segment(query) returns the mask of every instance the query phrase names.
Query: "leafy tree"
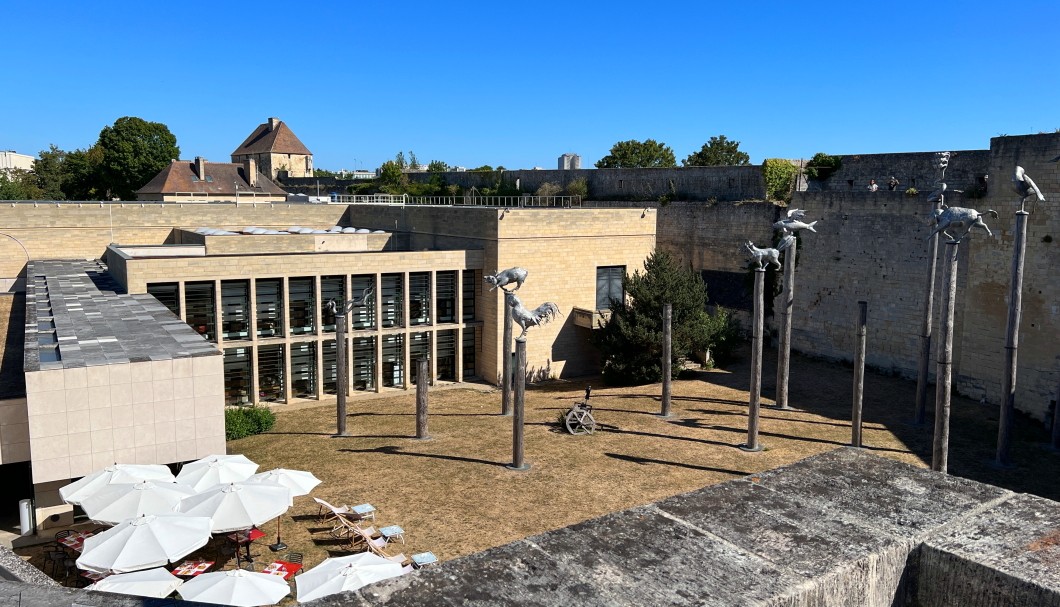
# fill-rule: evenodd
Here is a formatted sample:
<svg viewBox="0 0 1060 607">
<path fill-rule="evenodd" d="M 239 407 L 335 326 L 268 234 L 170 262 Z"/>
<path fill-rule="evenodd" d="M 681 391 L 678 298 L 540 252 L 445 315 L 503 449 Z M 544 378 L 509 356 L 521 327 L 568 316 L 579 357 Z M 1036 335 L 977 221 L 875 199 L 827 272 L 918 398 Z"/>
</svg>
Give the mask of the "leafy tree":
<svg viewBox="0 0 1060 607">
<path fill-rule="evenodd" d="M 569 182 L 566 187 L 566 191 L 568 195 L 586 197 L 588 193 L 587 179 L 583 178 L 578 178 Z"/>
<path fill-rule="evenodd" d="M 656 251 L 645 260 L 643 273 L 637 271 L 622 282 L 628 301 L 611 300 L 611 319 L 601 330 L 592 332 L 591 340 L 601 353 L 603 362 L 603 378 L 610 384 L 640 384 L 661 381 L 662 325 L 663 303 L 672 303 L 672 368 L 675 376 L 680 370 L 679 359 L 698 351 L 708 350 L 724 335 L 721 329 L 733 325 L 732 317 L 710 318 L 705 309 L 707 290 L 701 276 L 691 268 L 682 269 L 673 256 L 664 251 Z"/>
<path fill-rule="evenodd" d="M 98 200 L 103 198 L 106 191 L 101 185 L 101 176 L 102 152 L 98 145 L 86 150 L 75 150 L 66 153 L 63 165 L 64 176 L 62 186 L 66 199 L 71 200 Z"/>
<path fill-rule="evenodd" d="M 101 173 L 102 185 L 109 189 L 110 195 L 126 200 L 135 199 L 135 191 L 143 186 L 173 160 L 179 158 L 180 151 L 175 137 L 164 124 L 146 121 L 136 117 L 121 117 L 111 126 L 106 127 L 102 130 L 97 144 L 102 152 Z"/>
<path fill-rule="evenodd" d="M 42 192 L 36 183 L 36 177 L 32 172 L 24 169 L 11 169 L 7 170 L 0 170 L 0 200 L 38 200 L 43 198 Z"/>
<path fill-rule="evenodd" d="M 64 164 L 66 152 L 51 144 L 49 150 L 41 151 L 38 158 L 34 162 L 33 171 L 36 176 L 37 185 L 42 191 L 43 198 L 50 200 L 62 200 L 66 198 L 63 189 L 63 183 L 66 177 Z"/>
<path fill-rule="evenodd" d="M 382 190 L 392 194 L 398 194 L 403 193 L 405 188 L 408 184 L 408 177 L 396 161 L 388 161 L 382 165 L 378 180 Z"/>
<path fill-rule="evenodd" d="M 841 167 L 841 157 L 829 155 L 823 152 L 819 152 L 814 155 L 806 166 L 805 171 L 807 178 L 817 180 L 824 180 Z"/>
<path fill-rule="evenodd" d="M 543 182 L 538 188 L 535 193 L 536 196 L 543 197 L 550 197 L 558 195 L 562 190 L 561 186 L 552 182 Z"/>
<path fill-rule="evenodd" d="M 791 162 L 781 159 L 766 159 L 763 163 L 763 175 L 766 187 L 766 194 L 767 200 L 776 200 L 789 201 L 792 195 L 798 170 Z"/>
<path fill-rule="evenodd" d="M 739 151 L 740 142 L 728 140 L 725 135 L 711 137 L 709 142 L 705 143 L 699 151 L 688 156 L 682 163 L 684 167 L 697 166 L 742 166 L 750 164 L 749 154 Z"/>
<path fill-rule="evenodd" d="M 642 142 L 634 140 L 622 141 L 613 145 L 609 154 L 594 164 L 598 168 L 632 168 L 655 167 L 667 168 L 676 167 L 676 161 L 672 148 L 650 138 Z"/>
<path fill-rule="evenodd" d="M 475 172 L 493 172 L 494 168 L 490 165 L 485 165 L 469 170 Z"/>
<path fill-rule="evenodd" d="M 394 163 L 399 169 L 403 170 L 407 168 L 408 164 L 403 151 L 399 151 L 395 156 Z"/>
<path fill-rule="evenodd" d="M 437 160 L 432 160 L 427 167 L 427 171 L 431 173 L 440 173 L 449 171 L 449 166 L 445 162 Z"/>
<path fill-rule="evenodd" d="M 410 150 L 409 153 L 409 168 L 412 170 L 419 170 L 419 165 L 418 160 L 416 154 Z"/>
</svg>

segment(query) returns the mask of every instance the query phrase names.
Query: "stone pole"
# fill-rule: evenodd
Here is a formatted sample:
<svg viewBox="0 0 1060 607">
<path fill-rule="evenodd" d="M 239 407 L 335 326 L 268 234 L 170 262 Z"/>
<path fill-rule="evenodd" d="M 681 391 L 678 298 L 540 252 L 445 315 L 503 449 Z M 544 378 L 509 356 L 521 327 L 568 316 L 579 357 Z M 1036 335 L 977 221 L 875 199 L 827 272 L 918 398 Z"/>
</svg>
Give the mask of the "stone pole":
<svg viewBox="0 0 1060 607">
<path fill-rule="evenodd" d="M 523 471 L 527 470 L 531 467 L 524 462 L 524 430 L 525 396 L 526 343 L 525 338 L 519 338 L 515 340 L 516 352 L 516 358 L 514 382 L 514 412 L 512 416 L 513 422 L 513 461 L 507 468 L 512 470 Z"/>
<path fill-rule="evenodd" d="M 1006 333 L 1006 361 L 1004 371 L 1004 382 L 1000 412 L 996 462 L 1000 466 L 1010 466 L 1010 451 L 1015 411 L 1015 395 L 1017 371 L 1017 354 L 1019 338 L 1019 328 L 1022 310 L 1022 293 L 1028 212 L 1021 210 L 1016 212 L 1016 221 L 1015 238 Z"/>
<path fill-rule="evenodd" d="M 671 417 L 671 398 L 672 382 L 671 377 L 672 371 L 671 367 L 672 337 L 671 329 L 672 317 L 672 304 L 666 303 L 663 307 L 663 326 L 662 371 L 662 403 L 660 416 L 666 418 Z"/>
<path fill-rule="evenodd" d="M 929 262 L 921 328 L 917 386 L 914 417 L 914 424 L 923 426 L 926 422 L 926 413 L 932 341 L 932 333 L 933 311 L 939 236 L 936 232 L 929 239 Z M 936 153 L 933 165 L 938 173 L 938 178 L 935 183 L 939 189 L 937 199 L 933 194 L 929 199 L 929 203 L 934 199 L 933 215 L 944 206 L 946 186 L 944 182 L 946 169 L 949 161 L 949 152 Z"/>
<path fill-rule="evenodd" d="M 428 430 L 428 372 L 429 360 L 426 356 L 417 360 L 416 415 L 416 438 L 420 440 L 425 440 L 429 439 Z"/>
<path fill-rule="evenodd" d="M 337 370 L 337 408 L 336 412 L 337 418 L 337 431 L 334 437 L 349 437 L 346 427 L 347 415 L 346 400 L 348 383 L 345 352 L 346 348 L 345 328 L 346 316 L 346 305 L 335 307 L 336 360 Z"/>
<path fill-rule="evenodd" d="M 1058 420 L 1058 413 L 1060 413 L 1060 384 L 1058 384 L 1056 399 L 1054 406 L 1051 437 L 1051 447 L 1055 450 L 1060 450 L 1060 420 Z"/>
<path fill-rule="evenodd" d="M 508 295 L 506 292 L 504 302 L 504 324 L 502 344 L 503 359 L 502 364 L 502 416 L 512 416 L 512 351 L 513 321 L 508 303 Z"/>
<path fill-rule="evenodd" d="M 959 241 L 948 241 L 945 249 L 943 283 L 945 287 L 943 292 L 942 315 L 940 326 L 941 338 L 937 346 L 936 403 L 932 466 L 932 470 L 947 473 L 948 462 L 949 416 L 950 418 L 953 327 L 957 281 L 957 269 Z"/>
<path fill-rule="evenodd" d="M 858 314 L 855 343 L 856 349 L 854 370 L 852 422 L 852 437 L 851 442 L 852 446 L 860 448 L 862 444 L 862 414 L 864 379 L 865 374 L 866 346 L 867 301 L 858 301 Z"/>
<path fill-rule="evenodd" d="M 765 269 L 760 267 L 755 270 L 752 346 L 751 377 L 748 418 L 748 435 L 747 442 L 739 448 L 751 452 L 761 451 L 762 447 L 758 441 L 758 432 L 760 409 L 762 368 L 764 300 L 763 296 Z"/>
<path fill-rule="evenodd" d="M 794 285 L 794 278 L 798 240 L 793 238 L 789 246 L 784 253 L 784 282 L 781 302 L 777 370 L 776 397 L 776 408 L 781 409 L 791 409 L 788 400 L 788 383 L 790 359 L 790 347 Z"/>
</svg>

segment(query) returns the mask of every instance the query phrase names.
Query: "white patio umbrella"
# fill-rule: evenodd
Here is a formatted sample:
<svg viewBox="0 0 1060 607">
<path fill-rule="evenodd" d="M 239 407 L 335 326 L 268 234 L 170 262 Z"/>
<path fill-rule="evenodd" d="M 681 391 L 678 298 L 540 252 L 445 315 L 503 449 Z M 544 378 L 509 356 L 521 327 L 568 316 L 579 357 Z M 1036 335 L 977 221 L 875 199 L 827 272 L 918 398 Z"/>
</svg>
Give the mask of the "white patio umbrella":
<svg viewBox="0 0 1060 607">
<path fill-rule="evenodd" d="M 183 584 L 177 591 L 184 600 L 247 607 L 253 607 L 274 604 L 290 592 L 289 583 L 280 576 L 237 569 L 202 574 Z"/>
<path fill-rule="evenodd" d="M 80 505 L 90 519 L 99 522 L 114 525 L 126 519 L 137 517 L 146 514 L 175 513 L 181 499 L 195 494 L 195 489 L 174 482 L 142 481 L 135 484 L 117 484 L 106 486 L 83 500 Z"/>
<path fill-rule="evenodd" d="M 145 570 L 109 576 L 87 587 L 86 590 L 102 591 L 123 594 L 159 598 L 164 598 L 181 586 L 183 581 L 162 567 Z"/>
<path fill-rule="evenodd" d="M 243 481 L 255 473 L 260 466 L 239 453 L 234 455 L 213 455 L 184 465 L 176 478 L 176 482 L 187 485 L 199 492 L 217 485 Z"/>
<path fill-rule="evenodd" d="M 158 480 L 169 483 L 175 478 L 166 465 L 158 465 L 114 464 L 103 469 L 92 473 L 78 480 L 59 489 L 60 495 L 65 502 L 74 505 L 80 505 L 82 500 L 110 484 L 130 484 L 145 480 Z"/>
<path fill-rule="evenodd" d="M 111 529 L 92 536 L 85 540 L 83 552 L 76 562 L 78 568 L 103 573 L 124 573 L 161 566 L 179 559 L 205 545 L 210 537 L 210 518 L 171 514 L 158 515 L 145 515 L 124 521 Z"/>
<path fill-rule="evenodd" d="M 263 483 L 278 484 L 291 490 L 292 497 L 306 495 L 323 481 L 310 472 L 306 471 L 284 469 L 280 468 L 256 474 L 247 479 L 246 483 Z M 277 542 L 269 547 L 275 551 L 284 550 L 287 546 L 281 541 L 281 519 L 277 517 Z M 291 503 L 293 507 L 293 498 Z"/>
<path fill-rule="evenodd" d="M 403 570 L 401 565 L 369 552 L 364 552 L 347 556 L 328 558 L 317 566 L 296 577 L 297 598 L 298 602 L 305 602 L 341 592 L 356 590 L 368 584 L 401 575 Z"/>
<path fill-rule="evenodd" d="M 211 518 L 211 529 L 213 533 L 222 533 L 247 529 L 260 525 L 283 514 L 289 507 L 291 502 L 290 489 L 276 484 L 235 482 L 224 485 L 219 485 L 198 494 L 184 498 L 179 505 L 179 511 L 190 516 L 202 516 Z"/>
</svg>

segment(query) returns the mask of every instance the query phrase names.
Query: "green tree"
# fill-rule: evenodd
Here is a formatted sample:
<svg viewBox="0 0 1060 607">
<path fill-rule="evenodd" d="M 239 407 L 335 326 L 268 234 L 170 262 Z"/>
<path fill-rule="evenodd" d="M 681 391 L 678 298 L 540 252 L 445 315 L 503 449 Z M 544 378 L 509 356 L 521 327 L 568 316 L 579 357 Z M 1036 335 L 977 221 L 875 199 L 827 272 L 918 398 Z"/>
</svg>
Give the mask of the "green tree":
<svg viewBox="0 0 1060 607">
<path fill-rule="evenodd" d="M 562 190 L 561 186 L 553 182 L 543 182 L 538 188 L 535 193 L 536 196 L 543 197 L 550 197 L 558 195 Z"/>
<path fill-rule="evenodd" d="M 766 188 L 766 200 L 775 200 L 790 201 L 793 192 L 798 170 L 791 162 L 781 159 L 765 159 L 762 170 Z"/>
<path fill-rule="evenodd" d="M 409 150 L 409 168 L 412 170 L 418 170 L 419 167 L 418 159 L 414 151 Z"/>
<path fill-rule="evenodd" d="M 725 135 L 711 137 L 698 152 L 689 155 L 682 163 L 684 167 L 697 166 L 741 166 L 750 164 L 749 155 L 739 150 L 740 142 L 728 140 Z"/>
<path fill-rule="evenodd" d="M 62 186 L 66 199 L 71 200 L 99 200 L 104 198 L 106 190 L 101 184 L 101 176 L 102 152 L 97 144 L 87 150 L 75 150 L 66 153 L 63 165 L 64 176 Z"/>
<path fill-rule="evenodd" d="M 490 165 L 482 165 L 482 166 L 469 170 L 475 172 L 493 172 L 494 168 Z"/>
<path fill-rule="evenodd" d="M 819 152 L 812 157 L 805 168 L 805 173 L 808 179 L 819 180 L 825 180 L 841 167 L 841 157 L 837 156 L 829 155 L 823 152 Z"/>
<path fill-rule="evenodd" d="M 408 177 L 396 161 L 388 161 L 382 165 L 378 180 L 380 185 L 380 189 L 391 194 L 400 194 L 404 192 L 408 182 Z"/>
<path fill-rule="evenodd" d="M 23 169 L 11 169 L 7 170 L 0 170 L 0 200 L 39 200 L 43 198 L 43 193 L 36 183 L 36 176 L 30 171 Z"/>
<path fill-rule="evenodd" d="M 567 195 L 584 197 L 588 196 L 588 191 L 587 180 L 584 178 L 578 178 L 569 182 L 566 187 Z"/>
<path fill-rule="evenodd" d="M 396 164 L 399 169 L 403 170 L 407 168 L 408 164 L 403 151 L 399 151 L 395 156 L 393 163 Z"/>
<path fill-rule="evenodd" d="M 121 117 L 111 126 L 106 127 L 102 130 L 97 144 L 102 152 L 101 173 L 102 184 L 109 190 L 111 196 L 127 200 L 135 200 L 135 191 L 147 183 L 173 160 L 179 158 L 180 151 L 175 137 L 164 124 L 146 121 L 136 117 Z"/>
<path fill-rule="evenodd" d="M 667 168 L 676 167 L 676 161 L 673 151 L 669 146 L 651 139 L 642 142 L 634 140 L 622 141 L 613 145 L 609 154 L 594 164 L 598 168 L 635 168 L 654 167 Z"/>
<path fill-rule="evenodd" d="M 50 200 L 62 200 L 66 198 L 63 189 L 63 183 L 66 177 L 64 164 L 66 153 L 53 144 L 47 150 L 41 151 L 38 158 L 34 162 L 33 171 L 36 176 L 37 185 L 42 191 L 43 198 Z"/>
<path fill-rule="evenodd" d="M 432 160 L 427 167 L 427 171 L 431 173 L 440 173 L 449 171 L 449 166 L 445 162 L 437 160 Z"/>
<path fill-rule="evenodd" d="M 672 368 L 675 376 L 680 370 L 679 360 L 694 353 L 711 349 L 719 338 L 724 338 L 722 328 L 733 324 L 730 317 L 712 319 L 705 309 L 707 294 L 706 286 L 699 274 L 690 268 L 682 269 L 673 256 L 664 251 L 656 251 L 645 260 L 643 273 L 637 271 L 622 282 L 627 301 L 611 300 L 611 318 L 603 328 L 592 332 L 591 340 L 601 353 L 604 380 L 611 384 L 640 384 L 661 381 L 662 325 L 662 310 L 665 303 L 672 304 Z"/>
</svg>

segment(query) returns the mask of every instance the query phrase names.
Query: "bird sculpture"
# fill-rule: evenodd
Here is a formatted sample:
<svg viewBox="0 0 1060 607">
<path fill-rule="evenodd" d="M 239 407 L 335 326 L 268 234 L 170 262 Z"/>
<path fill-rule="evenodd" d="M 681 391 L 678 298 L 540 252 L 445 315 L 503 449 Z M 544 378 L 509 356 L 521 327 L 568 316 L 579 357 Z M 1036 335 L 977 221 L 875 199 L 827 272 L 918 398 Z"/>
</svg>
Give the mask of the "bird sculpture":
<svg viewBox="0 0 1060 607">
<path fill-rule="evenodd" d="M 938 188 L 929 195 L 928 200 L 929 203 L 934 203 L 943 202 L 943 197 L 947 189 L 946 183 L 939 183 Z"/>
<path fill-rule="evenodd" d="M 817 232 L 814 228 L 817 221 L 806 223 L 801 220 L 805 217 L 805 211 L 800 209 L 792 209 L 787 212 L 786 218 L 776 222 L 772 225 L 775 230 L 781 230 L 783 234 L 791 234 L 801 230 L 808 230 L 812 232 Z"/>
<path fill-rule="evenodd" d="M 511 309 L 512 320 L 522 328 L 522 332 L 516 339 L 524 339 L 529 326 L 540 326 L 561 315 L 558 305 L 552 302 L 545 302 L 533 310 L 529 310 L 523 306 L 522 302 L 514 293 L 506 291 L 507 304 Z"/>
<path fill-rule="evenodd" d="M 1021 207 L 1020 211 L 1023 212 L 1024 205 L 1027 198 L 1034 197 L 1039 201 L 1044 201 L 1045 199 L 1041 192 L 1029 175 L 1026 174 L 1024 168 L 1020 166 L 1016 166 L 1012 179 L 1013 185 L 1017 193 L 1021 198 Z"/>
</svg>

